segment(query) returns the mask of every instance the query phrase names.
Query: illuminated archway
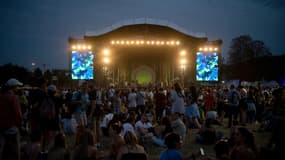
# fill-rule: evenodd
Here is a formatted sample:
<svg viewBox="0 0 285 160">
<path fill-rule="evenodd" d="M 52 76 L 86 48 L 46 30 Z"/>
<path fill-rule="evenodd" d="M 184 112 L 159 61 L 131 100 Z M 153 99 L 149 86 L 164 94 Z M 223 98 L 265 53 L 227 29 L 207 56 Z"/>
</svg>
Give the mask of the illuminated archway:
<svg viewBox="0 0 285 160">
<path fill-rule="evenodd" d="M 139 84 L 146 84 L 151 83 L 155 81 L 155 73 L 152 68 L 149 67 L 145 65 L 143 65 L 138 67 L 132 71 L 132 80 L 136 81 Z"/>
</svg>

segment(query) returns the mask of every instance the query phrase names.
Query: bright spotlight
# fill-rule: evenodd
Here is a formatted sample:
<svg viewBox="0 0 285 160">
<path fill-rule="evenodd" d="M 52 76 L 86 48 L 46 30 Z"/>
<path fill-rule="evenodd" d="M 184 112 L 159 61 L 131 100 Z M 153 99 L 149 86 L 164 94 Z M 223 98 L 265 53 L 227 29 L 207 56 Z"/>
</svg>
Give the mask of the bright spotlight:
<svg viewBox="0 0 285 160">
<path fill-rule="evenodd" d="M 160 45 L 160 41 L 156 41 L 156 44 L 159 45 Z"/>
<path fill-rule="evenodd" d="M 86 45 L 83 45 L 82 48 L 84 50 L 86 50 L 87 46 L 86 48 Z"/>
<path fill-rule="evenodd" d="M 180 60 L 180 64 L 184 65 L 185 63 L 186 65 L 186 58 L 185 60 L 184 58 Z"/>
<path fill-rule="evenodd" d="M 164 45 L 165 42 L 163 41 L 161 41 L 161 45 Z"/>
<path fill-rule="evenodd" d="M 108 49 L 104 49 L 103 52 L 104 55 L 109 55 L 110 51 Z"/>
<path fill-rule="evenodd" d="M 213 48 L 211 47 L 210 46 L 209 51 L 213 51 Z"/>
<path fill-rule="evenodd" d="M 199 51 L 202 51 L 203 49 L 204 48 L 199 48 Z"/>
<path fill-rule="evenodd" d="M 72 50 L 75 50 L 76 48 L 76 46 L 74 44 L 72 47 Z"/>
<path fill-rule="evenodd" d="M 152 46 L 155 42 L 153 41 L 151 41 Z"/>
<path fill-rule="evenodd" d="M 176 41 L 176 45 L 180 45 L 180 42 L 178 41 Z"/>
<path fill-rule="evenodd" d="M 91 45 L 88 45 L 87 48 L 89 50 L 91 50 L 92 46 L 91 48 Z"/>
<path fill-rule="evenodd" d="M 150 41 L 147 41 L 148 46 L 150 43 Z"/>
<path fill-rule="evenodd" d="M 168 41 L 165 43 L 168 45 L 171 43 Z"/>
<path fill-rule="evenodd" d="M 126 41 L 126 44 L 129 45 L 129 41 Z"/>
<path fill-rule="evenodd" d="M 136 41 L 136 44 L 139 45 L 140 43 L 140 41 Z"/>
<path fill-rule="evenodd" d="M 77 49 L 80 50 L 81 50 L 81 45 L 77 45 Z"/>
<path fill-rule="evenodd" d="M 131 44 L 134 44 L 134 41 L 131 41 Z"/>
<path fill-rule="evenodd" d="M 180 53 L 181 56 L 185 56 L 186 55 L 186 51 L 184 50 L 183 49 Z"/>
<path fill-rule="evenodd" d="M 114 43 L 115 45 L 115 41 L 111 41 L 112 46 Z"/>
<path fill-rule="evenodd" d="M 208 48 L 206 47 L 205 46 L 204 51 L 208 51 Z"/>
<path fill-rule="evenodd" d="M 174 41 L 171 41 L 171 45 L 174 45 Z"/>
<path fill-rule="evenodd" d="M 107 65 L 110 61 L 110 59 L 106 57 L 103 59 L 104 64 L 105 62 Z"/>
<path fill-rule="evenodd" d="M 218 51 L 218 48 L 216 47 L 215 46 L 214 51 Z"/>
<path fill-rule="evenodd" d="M 116 44 L 119 44 L 120 42 L 121 41 L 116 41 Z"/>
<path fill-rule="evenodd" d="M 144 41 L 142 40 L 139 42 L 142 44 L 144 44 Z"/>
</svg>

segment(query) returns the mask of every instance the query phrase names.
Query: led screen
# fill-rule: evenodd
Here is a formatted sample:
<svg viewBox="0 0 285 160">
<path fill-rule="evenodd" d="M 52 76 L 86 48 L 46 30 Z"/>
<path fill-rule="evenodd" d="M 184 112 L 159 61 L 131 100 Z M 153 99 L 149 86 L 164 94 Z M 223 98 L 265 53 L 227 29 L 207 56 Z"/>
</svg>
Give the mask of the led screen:
<svg viewBox="0 0 285 160">
<path fill-rule="evenodd" d="M 216 52 L 197 52 L 196 59 L 196 80 L 199 81 L 218 81 L 218 53 Z"/>
<path fill-rule="evenodd" d="M 72 51 L 71 63 L 72 67 L 71 66 L 72 74 L 72 79 L 85 80 L 93 79 L 94 77 L 94 64 L 93 66 L 94 60 L 94 56 L 92 51 Z"/>
</svg>

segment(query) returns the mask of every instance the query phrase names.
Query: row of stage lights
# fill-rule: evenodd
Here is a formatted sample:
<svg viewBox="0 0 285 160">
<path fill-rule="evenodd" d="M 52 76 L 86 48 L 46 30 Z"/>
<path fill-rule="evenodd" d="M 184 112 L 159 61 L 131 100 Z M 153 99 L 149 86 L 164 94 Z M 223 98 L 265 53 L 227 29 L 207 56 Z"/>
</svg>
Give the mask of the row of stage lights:
<svg viewBox="0 0 285 160">
<path fill-rule="evenodd" d="M 210 52 L 214 51 L 218 51 L 218 48 L 216 47 L 201 47 L 200 46 L 199 51 Z"/>
<path fill-rule="evenodd" d="M 135 40 L 137 41 L 132 40 L 128 41 L 129 40 L 125 41 L 124 40 L 118 41 L 120 40 L 114 41 L 114 40 L 110 42 L 112 46 L 113 45 L 146 45 L 144 44 L 149 45 L 165 45 L 176 46 L 180 45 L 180 41 L 158 41 L 150 40 L 146 41 L 142 40 Z"/>
<path fill-rule="evenodd" d="M 76 44 L 78 45 L 72 45 L 71 48 L 73 50 L 91 50 L 92 48 L 92 46 L 90 45 L 80 44 Z"/>
<path fill-rule="evenodd" d="M 146 44 L 149 45 L 180 45 L 180 42 L 178 41 L 167 41 L 166 43 L 163 41 L 146 41 Z M 116 44 L 123 45 L 125 44 L 128 45 L 132 44 L 139 45 L 145 44 L 145 41 L 111 41 L 111 44 L 114 45 Z M 90 45 L 80 44 L 76 44 L 78 45 L 72 45 L 71 48 L 73 50 L 91 50 L 92 48 L 92 46 Z M 204 52 L 213 51 L 218 51 L 218 48 L 216 47 L 201 47 L 200 46 L 199 51 L 206 51 Z"/>
</svg>

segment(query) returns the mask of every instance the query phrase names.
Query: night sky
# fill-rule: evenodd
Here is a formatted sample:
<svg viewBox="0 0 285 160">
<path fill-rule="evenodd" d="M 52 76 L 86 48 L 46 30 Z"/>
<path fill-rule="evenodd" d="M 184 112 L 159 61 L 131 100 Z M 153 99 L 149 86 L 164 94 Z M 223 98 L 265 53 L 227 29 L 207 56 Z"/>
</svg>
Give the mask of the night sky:
<svg viewBox="0 0 285 160">
<path fill-rule="evenodd" d="M 222 50 L 223 56 L 226 56 L 231 40 L 236 37 L 242 34 L 250 35 L 255 40 L 261 40 L 270 48 L 271 52 L 275 55 L 285 54 L 285 0 L 0 0 L 0 44 L 1 48 L 0 57 L 0 65 L 11 63 L 26 67 L 31 69 L 31 63 L 34 62 L 41 68 L 44 63 L 48 69 L 68 69 L 68 37 L 82 38 L 87 31 L 94 31 L 101 30 L 118 22 L 131 19 L 142 18 L 150 18 L 169 21 L 190 32 L 203 32 L 210 40 L 223 39 L 223 43 Z"/>
</svg>

